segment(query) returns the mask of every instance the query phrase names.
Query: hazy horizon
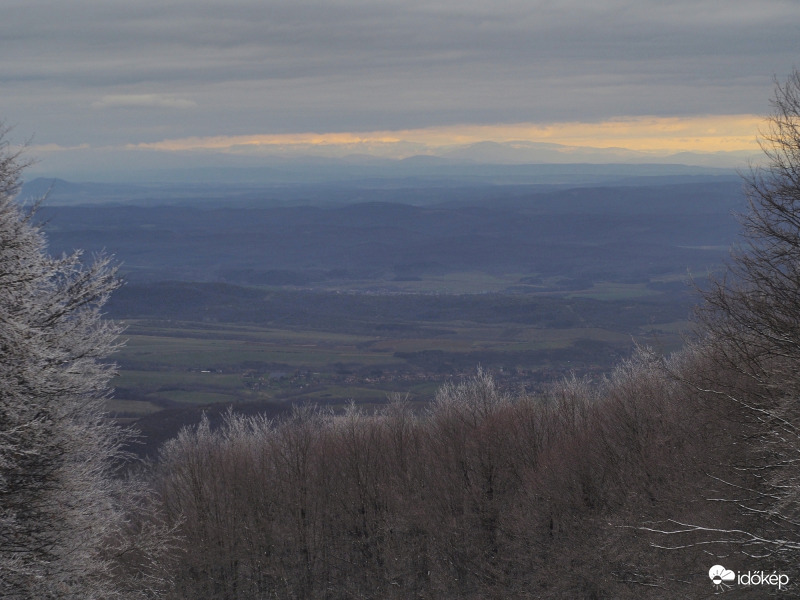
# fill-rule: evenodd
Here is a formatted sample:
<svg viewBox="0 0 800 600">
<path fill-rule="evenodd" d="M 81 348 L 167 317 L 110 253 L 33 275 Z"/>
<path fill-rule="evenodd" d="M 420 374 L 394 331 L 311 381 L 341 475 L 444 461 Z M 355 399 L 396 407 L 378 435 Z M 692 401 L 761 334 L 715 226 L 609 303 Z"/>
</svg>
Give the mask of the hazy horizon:
<svg viewBox="0 0 800 600">
<path fill-rule="evenodd" d="M 741 167 L 760 153 L 756 140 L 767 113 L 774 79 L 783 80 L 794 64 L 800 5 L 772 0 L 755 4 L 743 1 L 643 2 L 604 1 L 464 3 L 445 0 L 435 3 L 316 0 L 300 3 L 237 1 L 97 3 L 79 0 L 68 5 L 34 1 L 8 3 L 1 26 L 5 62 L 0 68 L 4 91 L 0 118 L 12 128 L 11 141 L 28 144 L 28 155 L 38 160 L 31 174 L 101 180 L 152 168 L 267 167 L 277 161 L 307 157 L 402 159 L 419 155 L 488 163 L 639 162 Z"/>
</svg>

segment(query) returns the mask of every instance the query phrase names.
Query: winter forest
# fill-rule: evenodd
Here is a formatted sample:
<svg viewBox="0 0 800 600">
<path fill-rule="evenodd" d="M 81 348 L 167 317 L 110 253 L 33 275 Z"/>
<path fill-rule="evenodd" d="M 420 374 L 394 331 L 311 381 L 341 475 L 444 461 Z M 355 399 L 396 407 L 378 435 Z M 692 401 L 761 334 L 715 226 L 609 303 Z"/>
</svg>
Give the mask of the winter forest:
<svg viewBox="0 0 800 600">
<path fill-rule="evenodd" d="M 0 156 L 0 597 L 12 599 L 344 599 L 637 598 L 706 597 L 714 592 L 708 569 L 714 565 L 782 574 L 793 588 L 800 577 L 800 266 L 800 72 L 776 86 L 768 129 L 760 135 L 766 161 L 742 176 L 749 207 L 741 216 L 742 242 L 732 250 L 725 272 L 697 293 L 693 330 L 680 350 L 666 355 L 642 344 L 599 382 L 575 376 L 551 382 L 543 392 L 519 395 L 501 388 L 485 369 L 442 386 L 423 410 L 399 393 L 378 410 L 353 405 L 343 411 L 302 404 L 280 418 L 228 412 L 220 426 L 205 419 L 163 444 L 156 457 L 139 461 L 125 451 L 132 432 L 107 417 L 104 404 L 114 392 L 114 353 L 121 341 L 122 325 L 105 317 L 104 306 L 120 285 L 115 262 L 107 256 L 51 255 L 34 210 L 16 201 L 28 159 L 6 142 Z M 763 594 L 784 592 L 764 585 Z"/>
</svg>

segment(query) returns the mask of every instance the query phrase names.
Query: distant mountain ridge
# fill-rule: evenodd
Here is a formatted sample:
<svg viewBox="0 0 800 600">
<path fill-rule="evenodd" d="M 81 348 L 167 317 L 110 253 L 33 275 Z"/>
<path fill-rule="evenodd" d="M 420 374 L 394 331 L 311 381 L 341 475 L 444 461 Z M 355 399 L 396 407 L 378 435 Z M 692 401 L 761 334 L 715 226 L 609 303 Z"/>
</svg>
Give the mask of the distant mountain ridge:
<svg viewBox="0 0 800 600">
<path fill-rule="evenodd" d="M 519 186 L 440 188 L 358 189 L 302 188 L 303 197 L 292 203 L 276 203 L 262 196 L 215 199 L 205 198 L 148 205 L 103 203 L 92 206 L 60 206 L 51 202 L 40 208 L 39 217 L 46 220 L 51 249 L 58 252 L 80 247 L 92 252 L 105 250 L 118 256 L 129 278 L 151 281 L 173 279 L 271 285 L 349 285 L 355 281 L 399 282 L 448 273 L 475 271 L 491 274 L 582 279 L 596 281 L 619 280 L 646 282 L 665 273 L 682 276 L 689 267 L 696 273 L 721 263 L 738 227 L 730 212 L 745 206 L 740 182 L 725 180 L 663 185 L 573 187 Z"/>
<path fill-rule="evenodd" d="M 522 141 L 499 142 L 488 141 L 462 146 L 443 153 L 441 156 L 452 160 L 476 162 L 486 164 L 511 164 L 515 165 L 536 163 L 541 164 L 651 164 L 700 166 L 706 168 L 730 168 L 734 165 L 746 164 L 750 152 L 719 152 L 699 153 L 685 152 L 669 155 L 659 155 L 622 148 L 606 147 L 569 146 L 561 144 L 541 142 Z"/>
<path fill-rule="evenodd" d="M 422 155 L 399 160 L 377 159 L 373 157 L 315 158 L 304 161 L 281 160 L 264 167 L 227 167 L 156 170 L 139 173 L 137 178 L 118 182 L 79 182 L 51 177 L 38 177 L 24 185 L 19 198 L 30 201 L 45 197 L 48 204 L 65 205 L 111 203 L 122 204 L 189 204 L 195 202 L 245 202 L 267 199 L 280 203 L 307 203 L 311 197 L 316 204 L 325 193 L 333 203 L 345 201 L 359 190 L 411 190 L 416 189 L 498 187 L 537 185 L 551 187 L 642 185 L 654 183 L 696 183 L 702 181 L 739 181 L 735 170 L 712 167 L 689 166 L 682 164 L 641 163 L 636 164 L 550 163 L 493 164 Z"/>
</svg>

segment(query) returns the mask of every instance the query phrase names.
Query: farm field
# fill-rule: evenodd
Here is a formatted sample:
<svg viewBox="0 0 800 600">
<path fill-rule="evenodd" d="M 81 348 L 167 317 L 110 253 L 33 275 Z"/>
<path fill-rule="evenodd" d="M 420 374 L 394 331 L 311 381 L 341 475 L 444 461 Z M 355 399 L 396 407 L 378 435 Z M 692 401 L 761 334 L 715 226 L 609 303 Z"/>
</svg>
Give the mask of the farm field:
<svg viewBox="0 0 800 600">
<path fill-rule="evenodd" d="M 688 324 L 680 319 L 659 323 L 629 323 L 626 329 L 599 326 L 543 327 L 499 319 L 491 324 L 462 318 L 451 321 L 393 323 L 371 329 L 363 321 L 353 328 L 364 333 L 344 333 L 319 327 L 275 327 L 261 324 L 142 319 L 127 320 L 126 345 L 114 356 L 120 368 L 109 410 L 125 421 L 168 408 L 219 404 L 313 402 L 338 406 L 352 401 L 364 404 L 383 403 L 390 394 L 402 393 L 419 402 L 429 401 L 443 382 L 474 373 L 478 367 L 491 371 L 502 384 L 517 389 L 538 390 L 549 381 L 571 374 L 599 376 L 628 353 L 636 341 L 668 351 L 680 345 L 680 333 Z"/>
</svg>

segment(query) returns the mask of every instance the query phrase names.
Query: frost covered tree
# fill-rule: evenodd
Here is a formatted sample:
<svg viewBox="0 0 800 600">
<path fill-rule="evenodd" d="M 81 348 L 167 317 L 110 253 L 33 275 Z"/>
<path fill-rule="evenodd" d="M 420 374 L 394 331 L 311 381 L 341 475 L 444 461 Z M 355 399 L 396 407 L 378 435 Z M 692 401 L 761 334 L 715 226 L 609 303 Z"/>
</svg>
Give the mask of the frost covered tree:
<svg viewBox="0 0 800 600">
<path fill-rule="evenodd" d="M 749 202 L 749 209 L 742 217 L 745 243 L 735 251 L 725 278 L 714 281 L 711 289 L 704 294 L 706 303 L 700 310 L 701 321 L 714 336 L 727 342 L 729 355 L 763 391 L 765 399 L 788 392 L 797 382 L 797 365 L 800 358 L 800 73 L 795 71 L 784 84 L 778 84 L 773 102 L 774 110 L 760 141 L 766 161 L 745 177 L 745 189 Z"/>
<path fill-rule="evenodd" d="M 735 496 L 728 501 L 740 506 L 745 515 L 758 517 L 758 530 L 723 531 L 731 539 L 740 540 L 751 553 L 775 557 L 795 566 L 800 555 L 800 405 L 797 398 L 800 387 L 800 72 L 795 70 L 785 82 L 776 84 L 772 113 L 760 141 L 765 157 L 764 164 L 753 169 L 744 180 L 750 209 L 742 216 L 744 243 L 733 254 L 730 266 L 723 278 L 716 279 L 704 294 L 705 303 L 699 309 L 700 321 L 713 345 L 709 354 L 716 362 L 713 374 L 702 384 L 714 393 L 729 400 L 738 411 L 736 431 L 749 451 L 744 462 L 730 471 L 750 474 L 749 480 L 729 485 Z"/>
<path fill-rule="evenodd" d="M 24 210 L 15 201 L 25 163 L 9 144 L 6 129 L 0 128 L 0 598 L 117 598 L 109 549 L 122 526 L 124 516 L 118 507 L 119 487 L 112 475 L 114 459 L 119 456 L 122 437 L 116 427 L 104 418 L 103 409 L 115 367 L 102 361 L 115 347 L 119 326 L 102 318 L 101 308 L 110 293 L 119 285 L 109 258 L 97 258 L 91 266 L 83 266 L 80 253 L 54 258 L 48 255 L 44 234 L 33 221 L 33 211 Z"/>
</svg>

